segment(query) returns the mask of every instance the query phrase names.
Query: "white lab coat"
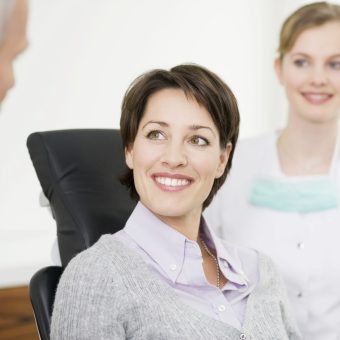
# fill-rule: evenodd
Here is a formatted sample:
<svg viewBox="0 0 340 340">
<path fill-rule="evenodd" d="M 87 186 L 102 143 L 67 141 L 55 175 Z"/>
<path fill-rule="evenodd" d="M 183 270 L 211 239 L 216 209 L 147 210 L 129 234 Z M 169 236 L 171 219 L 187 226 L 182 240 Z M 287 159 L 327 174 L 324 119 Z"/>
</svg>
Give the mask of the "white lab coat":
<svg viewBox="0 0 340 340">
<path fill-rule="evenodd" d="M 276 148 L 277 133 L 270 134 L 240 142 L 237 146 L 230 175 L 211 204 L 204 213 L 207 220 L 220 236 L 230 242 L 257 249 L 269 255 L 277 265 L 286 283 L 288 291 L 303 338 L 309 340 L 340 340 L 340 207 L 319 212 L 307 213 L 288 213 L 250 205 L 247 200 L 252 180 L 255 176 L 273 176 L 281 178 L 285 178 L 280 169 Z M 336 152 L 333 159 L 330 175 L 335 178 L 338 192 L 340 194 L 340 154 Z"/>
</svg>

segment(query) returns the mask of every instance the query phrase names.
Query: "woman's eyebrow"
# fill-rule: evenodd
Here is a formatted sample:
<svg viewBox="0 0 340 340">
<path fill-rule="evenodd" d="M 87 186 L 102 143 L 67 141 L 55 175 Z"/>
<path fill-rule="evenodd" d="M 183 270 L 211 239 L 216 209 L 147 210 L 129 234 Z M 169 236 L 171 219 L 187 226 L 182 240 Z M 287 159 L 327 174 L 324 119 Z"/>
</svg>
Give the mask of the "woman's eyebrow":
<svg viewBox="0 0 340 340">
<path fill-rule="evenodd" d="M 333 54 L 335 55 L 331 55 L 329 58 L 329 59 L 336 58 L 340 58 L 340 54 Z"/>
<path fill-rule="evenodd" d="M 303 52 L 293 52 L 291 56 L 292 58 L 300 56 L 301 57 L 310 58 L 312 57 L 308 54 Z M 328 59 L 336 58 L 340 58 L 340 54 L 339 53 L 335 53 L 335 54 L 329 56 Z"/>
<path fill-rule="evenodd" d="M 291 56 L 292 58 L 300 56 L 301 57 L 309 58 L 311 57 L 307 54 L 303 52 L 295 52 L 291 54 Z"/>
<path fill-rule="evenodd" d="M 169 125 L 169 124 L 163 121 L 149 121 L 145 123 L 142 127 L 143 130 L 148 124 L 156 124 L 166 127 L 170 126 Z"/>
<path fill-rule="evenodd" d="M 208 126 L 198 125 L 194 124 L 189 126 L 189 130 L 196 131 L 202 129 L 208 129 L 214 136 L 216 135 L 212 128 L 211 128 Z M 169 124 L 163 121 L 147 121 L 142 127 L 143 130 L 147 125 L 152 124 L 157 124 L 164 127 L 169 127 Z"/>
<path fill-rule="evenodd" d="M 209 126 L 197 125 L 193 125 L 189 126 L 189 129 L 195 131 L 199 130 L 200 129 L 209 129 L 207 130 L 211 131 L 212 134 L 215 135 L 215 133 Z"/>
</svg>

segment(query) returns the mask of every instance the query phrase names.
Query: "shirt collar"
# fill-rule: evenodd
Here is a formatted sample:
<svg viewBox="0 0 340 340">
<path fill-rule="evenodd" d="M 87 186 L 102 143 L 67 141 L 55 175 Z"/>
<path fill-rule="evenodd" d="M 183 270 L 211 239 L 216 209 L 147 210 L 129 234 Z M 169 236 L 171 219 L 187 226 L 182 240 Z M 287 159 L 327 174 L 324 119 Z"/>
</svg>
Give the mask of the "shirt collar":
<svg viewBox="0 0 340 340">
<path fill-rule="evenodd" d="M 151 259 L 157 263 L 172 282 L 175 282 L 181 272 L 184 261 L 185 254 L 188 247 L 193 248 L 197 247 L 198 256 L 201 256 L 197 243 L 187 238 L 179 232 L 163 222 L 158 218 L 140 202 L 136 206 L 125 225 L 124 230 L 138 245 L 141 249 L 149 255 Z M 242 265 L 235 247 L 223 243 L 208 226 L 202 216 L 201 227 L 201 231 L 205 241 L 208 246 L 215 249 L 219 262 L 221 270 L 226 278 L 230 281 L 239 285 L 247 285 L 247 279 L 242 269 Z"/>
<path fill-rule="evenodd" d="M 139 246 L 144 251 L 157 263 L 171 280 L 175 282 L 180 270 L 177 269 L 178 264 L 182 265 L 184 260 L 185 244 L 187 240 L 185 236 L 180 233 L 163 222 L 158 218 L 140 202 L 139 202 L 130 216 L 124 228 L 124 230 Z M 177 270 L 174 270 L 175 266 Z"/>
<path fill-rule="evenodd" d="M 234 283 L 241 285 L 248 285 L 249 279 L 245 273 L 243 269 L 242 263 L 240 258 L 236 247 L 225 242 L 220 239 L 208 225 L 202 216 L 201 229 L 201 234 L 203 234 L 204 240 L 209 247 L 215 249 L 219 263 L 220 269 L 226 278 Z"/>
</svg>

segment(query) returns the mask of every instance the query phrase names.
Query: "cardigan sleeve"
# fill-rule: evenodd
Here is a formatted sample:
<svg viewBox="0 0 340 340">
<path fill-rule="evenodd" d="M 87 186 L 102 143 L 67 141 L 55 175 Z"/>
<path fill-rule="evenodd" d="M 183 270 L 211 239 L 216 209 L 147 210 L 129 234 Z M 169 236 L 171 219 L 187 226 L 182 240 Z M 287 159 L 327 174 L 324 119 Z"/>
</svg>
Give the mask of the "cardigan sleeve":
<svg viewBox="0 0 340 340">
<path fill-rule="evenodd" d="M 52 316 L 51 329 L 51 340 L 90 340 L 97 339 L 99 340 L 110 339 L 122 340 L 126 338 L 123 323 L 120 319 L 121 315 L 119 297 L 122 289 L 118 287 L 115 276 L 109 263 L 91 250 L 89 257 L 87 251 L 79 255 L 70 262 L 66 268 L 62 276 L 57 289 Z"/>
<path fill-rule="evenodd" d="M 267 260 L 270 264 L 271 270 L 275 278 L 277 288 L 277 292 L 280 302 L 280 306 L 282 318 L 283 323 L 287 334 L 290 340 L 302 340 L 302 337 L 296 322 L 294 313 L 289 300 L 287 291 L 283 280 L 280 274 L 272 260 L 268 258 Z"/>
<path fill-rule="evenodd" d="M 288 335 L 290 340 L 302 340 L 302 337 L 300 332 L 297 326 L 293 312 L 287 295 L 286 288 L 284 285 L 282 280 L 280 278 L 281 288 L 281 294 L 282 298 L 281 307 L 282 318 Z"/>
</svg>

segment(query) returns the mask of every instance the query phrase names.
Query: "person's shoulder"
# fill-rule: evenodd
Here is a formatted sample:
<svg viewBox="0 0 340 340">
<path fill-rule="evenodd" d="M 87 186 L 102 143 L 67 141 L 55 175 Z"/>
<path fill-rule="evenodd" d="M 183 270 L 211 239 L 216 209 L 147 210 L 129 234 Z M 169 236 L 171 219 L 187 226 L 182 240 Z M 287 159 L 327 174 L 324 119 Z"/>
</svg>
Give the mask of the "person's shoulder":
<svg viewBox="0 0 340 340">
<path fill-rule="evenodd" d="M 279 271 L 277 266 L 271 258 L 267 255 L 263 253 L 259 252 L 258 254 L 259 264 L 259 272 L 261 280 L 260 281 L 261 286 L 273 292 L 281 292 L 283 283 L 282 278 Z"/>
<path fill-rule="evenodd" d="M 82 262 L 90 262 L 97 261 L 98 257 L 102 258 L 104 256 L 108 254 L 106 253 L 110 253 L 110 246 L 115 246 L 115 240 L 114 235 L 109 234 L 105 234 L 100 237 L 97 242 L 96 242 L 90 247 L 76 255 L 70 262 L 71 265 L 71 263 Z"/>
<path fill-rule="evenodd" d="M 93 279 L 97 280 L 102 278 L 102 276 L 107 276 L 111 273 L 114 275 L 119 270 L 121 262 L 125 262 L 120 258 L 124 256 L 125 248 L 123 244 L 116 239 L 115 235 L 111 235 L 107 234 L 102 236 L 94 245 L 76 255 L 68 264 L 65 269 L 63 275 L 64 280 L 82 279 L 83 278 L 89 280 Z"/>
<path fill-rule="evenodd" d="M 263 253 L 258 251 L 259 266 L 263 271 L 268 273 L 269 274 L 273 273 L 275 274 L 278 272 L 275 264 L 271 257 Z"/>
<path fill-rule="evenodd" d="M 51 339 L 76 339 L 95 338 L 95 335 L 102 334 L 103 330 L 103 324 L 109 324 L 124 314 L 122 311 L 129 302 L 127 293 L 128 288 L 124 283 L 120 274 L 123 271 L 113 256 L 114 251 L 122 250 L 123 246 L 116 242 L 114 235 L 104 235 L 91 247 L 75 256 L 66 267 L 59 282 L 56 293 L 53 310 L 51 326 Z M 119 260 L 120 256 L 118 252 L 116 258 Z"/>
</svg>

